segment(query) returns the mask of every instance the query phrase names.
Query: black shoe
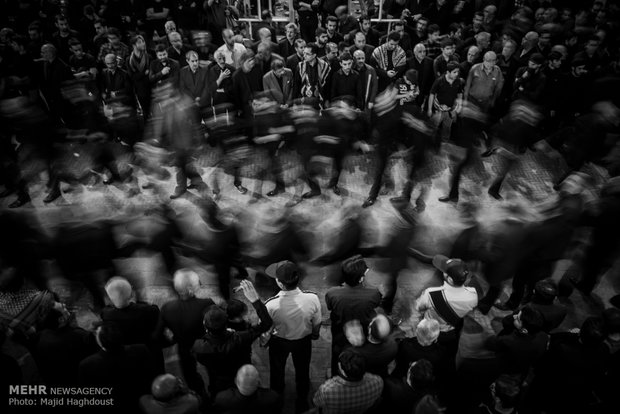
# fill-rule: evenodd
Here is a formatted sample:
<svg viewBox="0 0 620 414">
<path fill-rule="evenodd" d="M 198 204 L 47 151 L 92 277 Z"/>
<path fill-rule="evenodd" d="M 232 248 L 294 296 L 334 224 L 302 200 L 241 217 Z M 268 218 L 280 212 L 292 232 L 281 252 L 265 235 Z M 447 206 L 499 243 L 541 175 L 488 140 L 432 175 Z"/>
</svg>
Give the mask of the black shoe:
<svg viewBox="0 0 620 414">
<path fill-rule="evenodd" d="M 186 189 L 181 188 L 177 187 L 174 193 L 170 195 L 170 199 L 177 199 L 181 197 L 186 193 Z"/>
<path fill-rule="evenodd" d="M 444 196 L 439 198 L 438 201 L 445 203 L 449 203 L 449 202 L 453 203 L 457 203 L 458 201 L 458 197 L 454 196 L 451 196 L 447 195 L 449 196 Z"/>
<path fill-rule="evenodd" d="M 273 197 L 282 192 L 283 192 L 283 190 L 278 188 L 274 188 L 276 189 L 269 191 L 266 195 L 269 197 Z"/>
<path fill-rule="evenodd" d="M 61 194 L 60 190 L 53 190 L 44 198 L 43 202 L 46 203 L 50 203 L 52 202 L 61 196 Z"/>
<path fill-rule="evenodd" d="M 10 204 L 9 203 L 9 208 L 18 208 L 27 203 L 31 201 L 30 197 L 27 195 L 19 197 L 15 200 L 15 201 Z"/>
<path fill-rule="evenodd" d="M 334 194 L 339 196 L 341 195 L 341 191 L 339 187 L 336 185 L 335 185 L 332 187 L 331 188 L 334 193 Z"/>
<path fill-rule="evenodd" d="M 247 188 L 246 188 L 240 184 L 236 185 L 235 184 L 235 188 L 242 194 L 246 194 L 248 192 Z"/>
<path fill-rule="evenodd" d="M 372 197 L 370 197 L 366 199 L 362 205 L 363 208 L 366 208 L 371 206 L 375 204 L 376 200 L 376 198 Z"/>
<path fill-rule="evenodd" d="M 396 196 L 398 197 L 393 197 L 389 199 L 390 202 L 395 203 L 409 203 L 410 199 L 406 197 L 400 196 Z"/>
<path fill-rule="evenodd" d="M 488 194 L 497 200 L 503 200 L 503 198 L 500 194 L 498 190 L 492 188 L 488 190 Z"/>
<path fill-rule="evenodd" d="M 320 195 L 322 193 L 319 191 L 311 191 L 304 193 L 302 196 L 302 198 L 307 199 L 309 199 Z"/>
<path fill-rule="evenodd" d="M 486 158 L 491 156 L 496 153 L 498 149 L 496 148 L 491 148 L 489 149 L 488 149 L 481 154 L 481 157 Z"/>
<path fill-rule="evenodd" d="M 8 188 L 0 192 L 0 198 L 4 198 L 14 193 L 16 191 Z"/>
</svg>

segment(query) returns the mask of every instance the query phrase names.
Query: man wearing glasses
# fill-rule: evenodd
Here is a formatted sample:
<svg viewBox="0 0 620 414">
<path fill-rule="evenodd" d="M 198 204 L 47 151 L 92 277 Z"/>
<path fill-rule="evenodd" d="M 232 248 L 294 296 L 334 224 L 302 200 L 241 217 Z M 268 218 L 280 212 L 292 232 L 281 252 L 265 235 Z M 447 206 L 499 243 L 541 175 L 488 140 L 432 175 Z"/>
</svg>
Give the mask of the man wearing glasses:
<svg viewBox="0 0 620 414">
<path fill-rule="evenodd" d="M 300 98 L 307 103 L 316 107 L 320 106 L 328 99 L 326 86 L 330 75 L 330 67 L 328 63 L 322 60 L 317 58 L 318 46 L 314 43 L 308 43 L 304 49 L 304 60 L 299 63 L 294 74 L 294 98 Z"/>
</svg>

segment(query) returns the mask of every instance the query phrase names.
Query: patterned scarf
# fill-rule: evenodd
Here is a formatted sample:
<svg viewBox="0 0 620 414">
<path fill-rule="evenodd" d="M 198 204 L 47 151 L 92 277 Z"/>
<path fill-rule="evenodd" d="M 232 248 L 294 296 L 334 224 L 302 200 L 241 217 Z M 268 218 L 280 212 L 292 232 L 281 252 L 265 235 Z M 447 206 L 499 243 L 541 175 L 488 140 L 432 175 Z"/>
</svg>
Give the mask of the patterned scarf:
<svg viewBox="0 0 620 414">
<path fill-rule="evenodd" d="M 321 59 L 317 59 L 316 66 L 317 64 L 318 81 L 319 87 L 312 91 L 314 85 L 310 85 L 310 80 L 307 71 L 307 63 L 304 61 L 299 64 L 300 76 L 302 84 L 303 85 L 301 91 L 302 96 L 307 97 L 313 96 L 323 100 L 323 98 L 320 93 L 320 88 L 322 88 L 325 84 L 330 71 L 330 65 Z"/>
<path fill-rule="evenodd" d="M 132 51 L 129 61 L 129 65 L 133 72 L 139 73 L 143 73 L 147 67 L 149 63 L 149 58 L 147 52 L 143 52 L 141 56 L 139 57 Z"/>
<path fill-rule="evenodd" d="M 53 305 L 54 301 L 52 294 L 48 292 L 27 289 L 23 289 L 17 292 L 0 292 L 0 328 L 21 332 L 27 336 L 33 335 L 39 322 L 43 320 Z"/>
<path fill-rule="evenodd" d="M 388 52 L 386 43 L 373 51 L 372 56 L 378 64 L 380 68 L 384 70 L 388 70 L 388 53 L 393 53 L 392 57 L 392 61 L 394 68 L 406 65 L 406 55 L 404 50 L 400 46 L 396 46 L 396 49 L 392 52 Z"/>
</svg>

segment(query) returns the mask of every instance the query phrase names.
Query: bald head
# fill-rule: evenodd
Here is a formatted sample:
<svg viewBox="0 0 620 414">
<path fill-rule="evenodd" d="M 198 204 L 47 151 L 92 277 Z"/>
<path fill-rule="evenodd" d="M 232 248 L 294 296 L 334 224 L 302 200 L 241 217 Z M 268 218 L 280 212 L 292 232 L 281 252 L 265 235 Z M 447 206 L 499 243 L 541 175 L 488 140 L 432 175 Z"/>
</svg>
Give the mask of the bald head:
<svg viewBox="0 0 620 414">
<path fill-rule="evenodd" d="M 247 364 L 241 367 L 238 371 L 235 379 L 235 383 L 240 393 L 245 396 L 249 396 L 255 393 L 258 388 L 259 384 L 259 374 L 256 368 L 253 365 Z"/>
<path fill-rule="evenodd" d="M 125 278 L 121 277 L 114 277 L 109 280 L 105 286 L 105 290 L 113 305 L 117 308 L 121 309 L 127 307 L 130 303 L 132 295 L 132 288 L 129 282 Z"/>
<path fill-rule="evenodd" d="M 391 329 L 389 321 L 385 315 L 379 314 L 370 322 L 369 327 L 369 333 L 370 339 L 376 342 L 384 342 L 390 334 Z"/>
<path fill-rule="evenodd" d="M 166 374 L 158 376 L 154 379 L 152 384 L 151 391 L 154 398 L 160 401 L 168 401 L 178 395 L 180 391 L 180 382 L 177 377 L 171 374 Z"/>
<path fill-rule="evenodd" d="M 491 51 L 484 53 L 483 62 L 483 64 L 486 69 L 490 69 L 496 64 L 497 58 L 495 52 Z"/>
</svg>

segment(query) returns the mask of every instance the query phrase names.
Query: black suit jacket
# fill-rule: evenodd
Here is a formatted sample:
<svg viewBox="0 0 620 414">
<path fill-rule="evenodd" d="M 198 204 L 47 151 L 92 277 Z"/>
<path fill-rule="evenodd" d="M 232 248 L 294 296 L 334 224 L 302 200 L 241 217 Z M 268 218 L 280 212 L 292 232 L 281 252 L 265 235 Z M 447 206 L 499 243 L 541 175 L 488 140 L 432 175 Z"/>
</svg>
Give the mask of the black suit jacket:
<svg viewBox="0 0 620 414">
<path fill-rule="evenodd" d="M 208 77 L 208 70 L 205 68 L 198 67 L 194 75 L 188 65 L 180 70 L 179 81 L 179 88 L 180 92 L 188 96 L 193 100 L 200 98 L 199 106 L 203 106 L 207 105 Z"/>
<path fill-rule="evenodd" d="M 278 49 L 277 53 L 285 59 L 286 59 L 290 56 L 296 54 L 295 45 L 295 41 L 294 39 L 293 44 L 289 43 L 288 39 L 284 37 L 278 44 Z"/>
<path fill-rule="evenodd" d="M 424 98 L 428 96 L 433 83 L 434 83 L 435 77 L 433 65 L 433 62 L 430 58 L 426 57 L 420 62 L 419 62 L 414 55 L 412 58 L 408 59 L 407 63 L 408 69 L 415 69 L 418 73 L 418 82 L 420 90 L 420 93 L 418 98 L 420 103 Z"/>
<path fill-rule="evenodd" d="M 178 80 L 180 68 L 179 63 L 173 59 L 168 59 L 165 65 L 161 61 L 157 59 L 152 61 L 149 68 L 150 72 L 149 75 L 149 79 L 154 86 L 161 86 L 163 83 L 170 82 L 172 83 L 174 87 L 178 87 Z M 165 66 L 169 66 L 171 68 L 170 72 L 166 75 L 163 74 L 162 71 Z"/>
</svg>

